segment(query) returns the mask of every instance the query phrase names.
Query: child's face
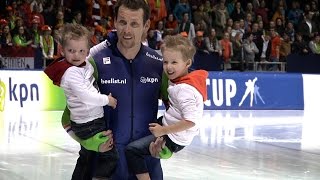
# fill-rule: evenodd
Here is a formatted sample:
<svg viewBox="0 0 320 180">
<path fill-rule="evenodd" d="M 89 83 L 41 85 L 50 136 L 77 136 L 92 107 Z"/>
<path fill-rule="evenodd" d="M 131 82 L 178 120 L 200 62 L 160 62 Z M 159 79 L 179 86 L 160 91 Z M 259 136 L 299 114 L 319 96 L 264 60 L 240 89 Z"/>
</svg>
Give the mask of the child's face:
<svg viewBox="0 0 320 180">
<path fill-rule="evenodd" d="M 88 44 L 88 40 L 85 38 L 81 38 L 76 40 L 70 39 L 63 48 L 63 54 L 68 62 L 73 65 L 76 66 L 78 66 L 82 64 L 85 60 L 87 55 L 88 55 L 89 49 Z"/>
<path fill-rule="evenodd" d="M 163 67 L 164 71 L 170 80 L 174 80 L 175 79 L 186 75 L 187 73 L 188 75 L 188 69 L 191 65 L 191 59 L 187 60 L 184 59 L 180 51 L 170 50 L 169 51 L 168 49 L 163 51 Z"/>
</svg>

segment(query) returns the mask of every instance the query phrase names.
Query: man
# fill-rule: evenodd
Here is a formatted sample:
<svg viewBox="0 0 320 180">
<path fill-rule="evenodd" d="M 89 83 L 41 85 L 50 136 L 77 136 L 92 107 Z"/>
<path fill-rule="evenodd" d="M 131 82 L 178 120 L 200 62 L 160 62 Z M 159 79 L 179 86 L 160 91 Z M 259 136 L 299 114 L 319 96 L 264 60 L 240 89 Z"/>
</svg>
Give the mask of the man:
<svg viewBox="0 0 320 180">
<path fill-rule="evenodd" d="M 148 4 L 143 0 L 119 0 L 115 6 L 115 20 L 114 24 L 117 31 L 115 36 L 114 32 L 109 35 L 108 40 L 97 45 L 90 50 L 90 58 L 97 74 L 96 79 L 101 93 L 106 94 L 111 93 L 118 101 L 117 109 L 104 108 L 105 117 L 107 128 L 112 130 L 115 138 L 114 143 L 118 151 L 120 158 L 115 172 L 112 179 L 121 180 L 135 179 L 135 175 L 128 173 L 127 164 L 124 153 L 124 149 L 127 144 L 135 140 L 151 134 L 148 128 L 150 123 L 157 121 L 158 101 L 162 79 L 162 58 L 153 50 L 145 46 L 141 45 L 141 39 L 148 30 L 150 25 L 150 10 Z M 83 177 L 73 177 L 73 179 L 81 179 L 84 177 L 95 177 L 98 172 L 99 163 L 86 167 L 86 162 L 90 161 L 95 158 L 95 152 L 86 150 L 83 148 L 79 151 L 80 156 L 74 172 L 82 172 Z M 147 157 L 146 162 L 152 180 L 162 180 L 163 178 L 160 160 L 152 157 Z M 112 134 L 108 131 L 103 133 L 111 139 L 106 142 L 99 145 L 99 152 L 108 151 L 112 146 Z M 162 139 L 158 139 L 155 143 L 150 146 L 150 152 L 154 155 L 161 150 Z M 78 140 L 82 146 L 88 149 L 83 141 Z M 69 124 L 64 117 L 64 127 Z"/>
</svg>

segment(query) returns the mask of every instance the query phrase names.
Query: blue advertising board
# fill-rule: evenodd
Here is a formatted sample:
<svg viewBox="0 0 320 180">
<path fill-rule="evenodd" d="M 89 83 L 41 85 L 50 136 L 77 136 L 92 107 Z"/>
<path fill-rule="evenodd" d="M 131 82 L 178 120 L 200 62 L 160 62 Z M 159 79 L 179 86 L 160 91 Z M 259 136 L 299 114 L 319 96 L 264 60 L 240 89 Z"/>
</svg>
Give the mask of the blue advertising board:
<svg viewBox="0 0 320 180">
<path fill-rule="evenodd" d="M 209 76 L 207 80 L 208 99 L 205 103 L 205 110 L 213 110 L 217 109 L 222 110 L 246 110 L 250 109 L 255 110 L 265 109 L 286 110 L 304 110 L 303 83 L 303 79 L 301 74 L 273 73 L 261 73 L 227 72 L 209 72 Z"/>
</svg>

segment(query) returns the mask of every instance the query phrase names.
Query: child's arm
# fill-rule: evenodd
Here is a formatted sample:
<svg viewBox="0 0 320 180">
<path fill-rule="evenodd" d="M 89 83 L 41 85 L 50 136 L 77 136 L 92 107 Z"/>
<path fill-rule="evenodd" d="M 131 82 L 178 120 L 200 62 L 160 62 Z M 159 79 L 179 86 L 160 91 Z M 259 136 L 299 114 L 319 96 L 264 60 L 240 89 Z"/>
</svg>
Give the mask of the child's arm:
<svg viewBox="0 0 320 180">
<path fill-rule="evenodd" d="M 166 126 L 162 126 L 157 123 L 150 123 L 149 125 L 149 129 L 152 133 L 154 136 L 159 137 L 167 134 L 179 132 L 189 129 L 195 126 L 195 123 L 191 121 L 187 120 L 180 120 L 179 122 L 171 125 Z"/>
</svg>

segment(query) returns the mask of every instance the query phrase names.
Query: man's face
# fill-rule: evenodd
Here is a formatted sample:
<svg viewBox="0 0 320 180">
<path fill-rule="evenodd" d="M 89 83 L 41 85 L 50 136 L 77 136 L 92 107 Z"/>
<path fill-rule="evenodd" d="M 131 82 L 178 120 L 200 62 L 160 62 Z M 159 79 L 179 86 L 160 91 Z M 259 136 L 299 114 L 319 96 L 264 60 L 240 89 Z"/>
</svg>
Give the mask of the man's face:
<svg viewBox="0 0 320 180">
<path fill-rule="evenodd" d="M 149 28 L 150 23 L 149 19 L 144 25 L 143 20 L 143 16 L 144 14 L 142 9 L 136 10 L 132 10 L 127 8 L 123 6 L 122 5 L 119 9 L 118 14 L 116 18 L 115 24 L 115 28 L 116 28 L 119 41 L 118 43 L 118 47 L 121 48 L 127 49 L 136 47 L 140 47 L 141 43 L 141 39 L 143 34 L 146 33 Z"/>
</svg>

